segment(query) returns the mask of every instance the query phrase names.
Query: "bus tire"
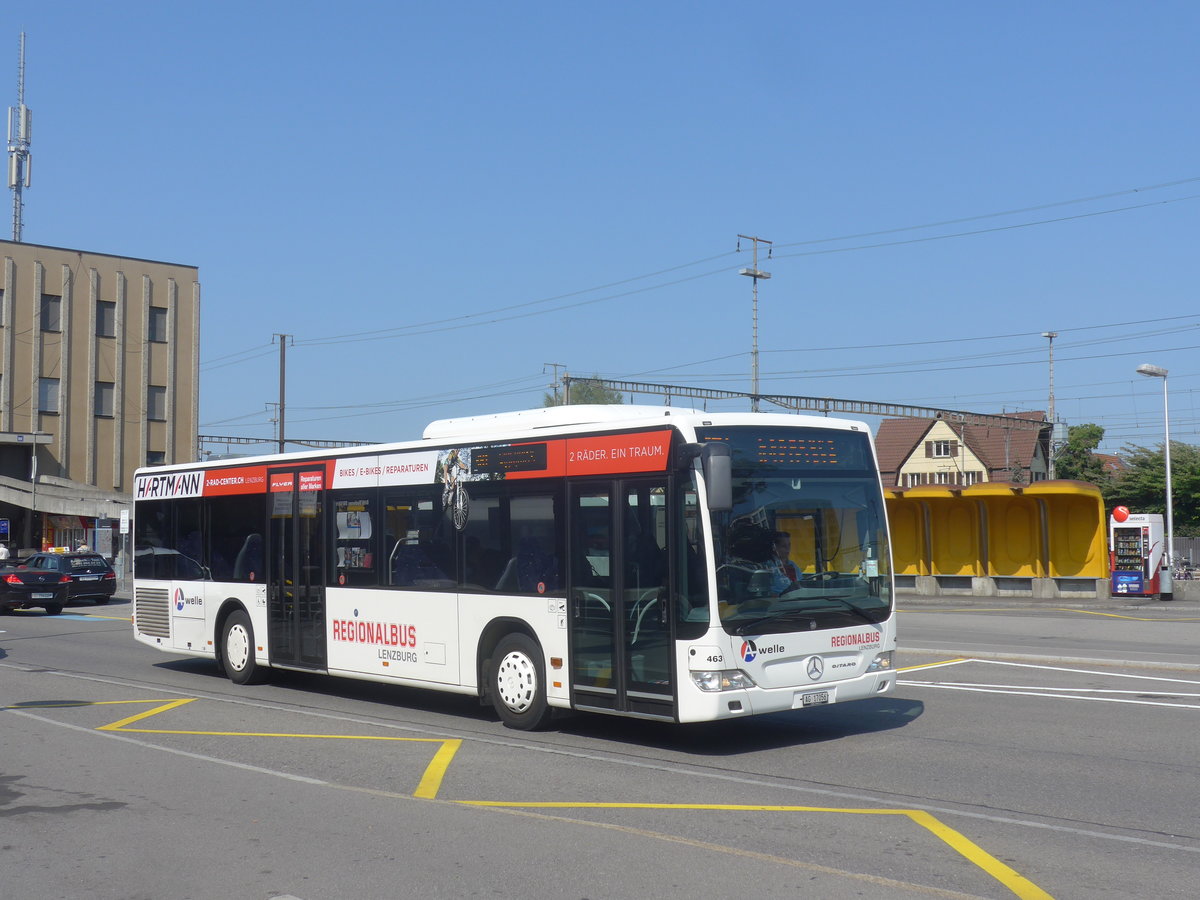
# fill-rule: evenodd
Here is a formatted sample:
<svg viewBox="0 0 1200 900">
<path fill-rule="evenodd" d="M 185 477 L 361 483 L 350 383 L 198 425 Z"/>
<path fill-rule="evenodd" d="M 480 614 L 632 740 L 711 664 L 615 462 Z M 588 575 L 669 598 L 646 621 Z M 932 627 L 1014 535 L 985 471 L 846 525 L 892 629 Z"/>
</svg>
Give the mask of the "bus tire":
<svg viewBox="0 0 1200 900">
<path fill-rule="evenodd" d="M 231 613 L 225 620 L 221 636 L 221 660 L 226 675 L 233 683 L 243 685 L 261 682 L 265 674 L 262 667 L 256 663 L 253 627 L 249 617 L 245 611 L 239 609 Z"/>
<path fill-rule="evenodd" d="M 510 633 L 499 641 L 490 659 L 488 669 L 488 688 L 492 703 L 499 717 L 506 726 L 514 729 L 530 731 L 542 728 L 550 721 L 551 711 L 547 703 L 544 679 L 544 658 L 539 644 L 526 634 Z"/>
</svg>

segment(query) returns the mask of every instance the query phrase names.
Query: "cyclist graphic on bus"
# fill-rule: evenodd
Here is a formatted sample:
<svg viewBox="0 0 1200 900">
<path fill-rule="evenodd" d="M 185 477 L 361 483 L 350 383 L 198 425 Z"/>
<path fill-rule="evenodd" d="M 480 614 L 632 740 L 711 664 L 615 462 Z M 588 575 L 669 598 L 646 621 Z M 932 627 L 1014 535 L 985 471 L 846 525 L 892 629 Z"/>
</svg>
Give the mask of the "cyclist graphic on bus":
<svg viewBox="0 0 1200 900">
<path fill-rule="evenodd" d="M 460 476 L 469 473 L 469 455 L 455 448 L 447 451 L 438 463 L 438 475 L 443 483 L 443 509 L 450 512 L 455 528 L 460 531 L 464 529 L 469 516 L 469 499 L 464 486 L 461 482 Z"/>
</svg>

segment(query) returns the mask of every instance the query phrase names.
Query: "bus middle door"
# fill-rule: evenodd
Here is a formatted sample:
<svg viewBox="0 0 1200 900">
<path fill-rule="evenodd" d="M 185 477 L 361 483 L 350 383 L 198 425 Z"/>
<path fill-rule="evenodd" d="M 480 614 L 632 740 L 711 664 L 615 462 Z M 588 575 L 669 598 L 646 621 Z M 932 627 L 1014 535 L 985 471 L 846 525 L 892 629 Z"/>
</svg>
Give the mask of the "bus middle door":
<svg viewBox="0 0 1200 900">
<path fill-rule="evenodd" d="M 270 523 L 267 552 L 269 564 L 268 598 L 269 656 L 272 665 L 320 670 L 326 666 L 324 514 L 325 467 L 272 469 L 268 474 Z"/>
<path fill-rule="evenodd" d="M 568 613 L 571 624 L 572 692 L 576 708 L 617 711 L 650 718 L 674 719 L 668 580 L 666 482 L 663 478 L 631 479 L 602 483 L 582 483 L 571 486 L 571 539 L 572 583 L 570 587 Z"/>
</svg>

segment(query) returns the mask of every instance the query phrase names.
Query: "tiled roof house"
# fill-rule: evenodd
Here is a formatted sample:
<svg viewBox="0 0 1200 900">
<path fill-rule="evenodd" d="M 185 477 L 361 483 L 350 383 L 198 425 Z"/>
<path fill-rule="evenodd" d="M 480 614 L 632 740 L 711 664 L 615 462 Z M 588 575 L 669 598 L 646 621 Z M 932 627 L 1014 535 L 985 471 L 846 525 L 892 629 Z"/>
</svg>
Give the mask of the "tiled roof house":
<svg viewBox="0 0 1200 900">
<path fill-rule="evenodd" d="M 884 486 L 901 488 L 927 484 L 966 485 L 983 482 L 1029 483 L 1047 478 L 1046 450 L 1049 433 L 1049 423 L 1042 429 L 1004 427 L 1000 424 L 969 424 L 946 419 L 884 419 L 877 430 L 876 445 Z M 1003 414 L 1009 417 L 1045 423 L 1046 417 L 1041 410 Z"/>
</svg>

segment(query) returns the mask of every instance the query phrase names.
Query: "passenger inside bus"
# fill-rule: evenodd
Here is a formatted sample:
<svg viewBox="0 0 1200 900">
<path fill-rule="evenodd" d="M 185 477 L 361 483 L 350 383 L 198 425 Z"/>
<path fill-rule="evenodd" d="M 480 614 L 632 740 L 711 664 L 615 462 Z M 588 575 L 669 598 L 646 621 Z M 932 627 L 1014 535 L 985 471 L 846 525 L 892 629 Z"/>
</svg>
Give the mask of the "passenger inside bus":
<svg viewBox="0 0 1200 900">
<path fill-rule="evenodd" d="M 773 535 L 773 546 L 772 555 L 769 561 L 772 571 L 772 590 L 777 594 L 783 594 L 795 582 L 800 580 L 800 569 L 790 558 L 791 550 L 791 535 L 784 531 L 776 531 Z"/>
</svg>

